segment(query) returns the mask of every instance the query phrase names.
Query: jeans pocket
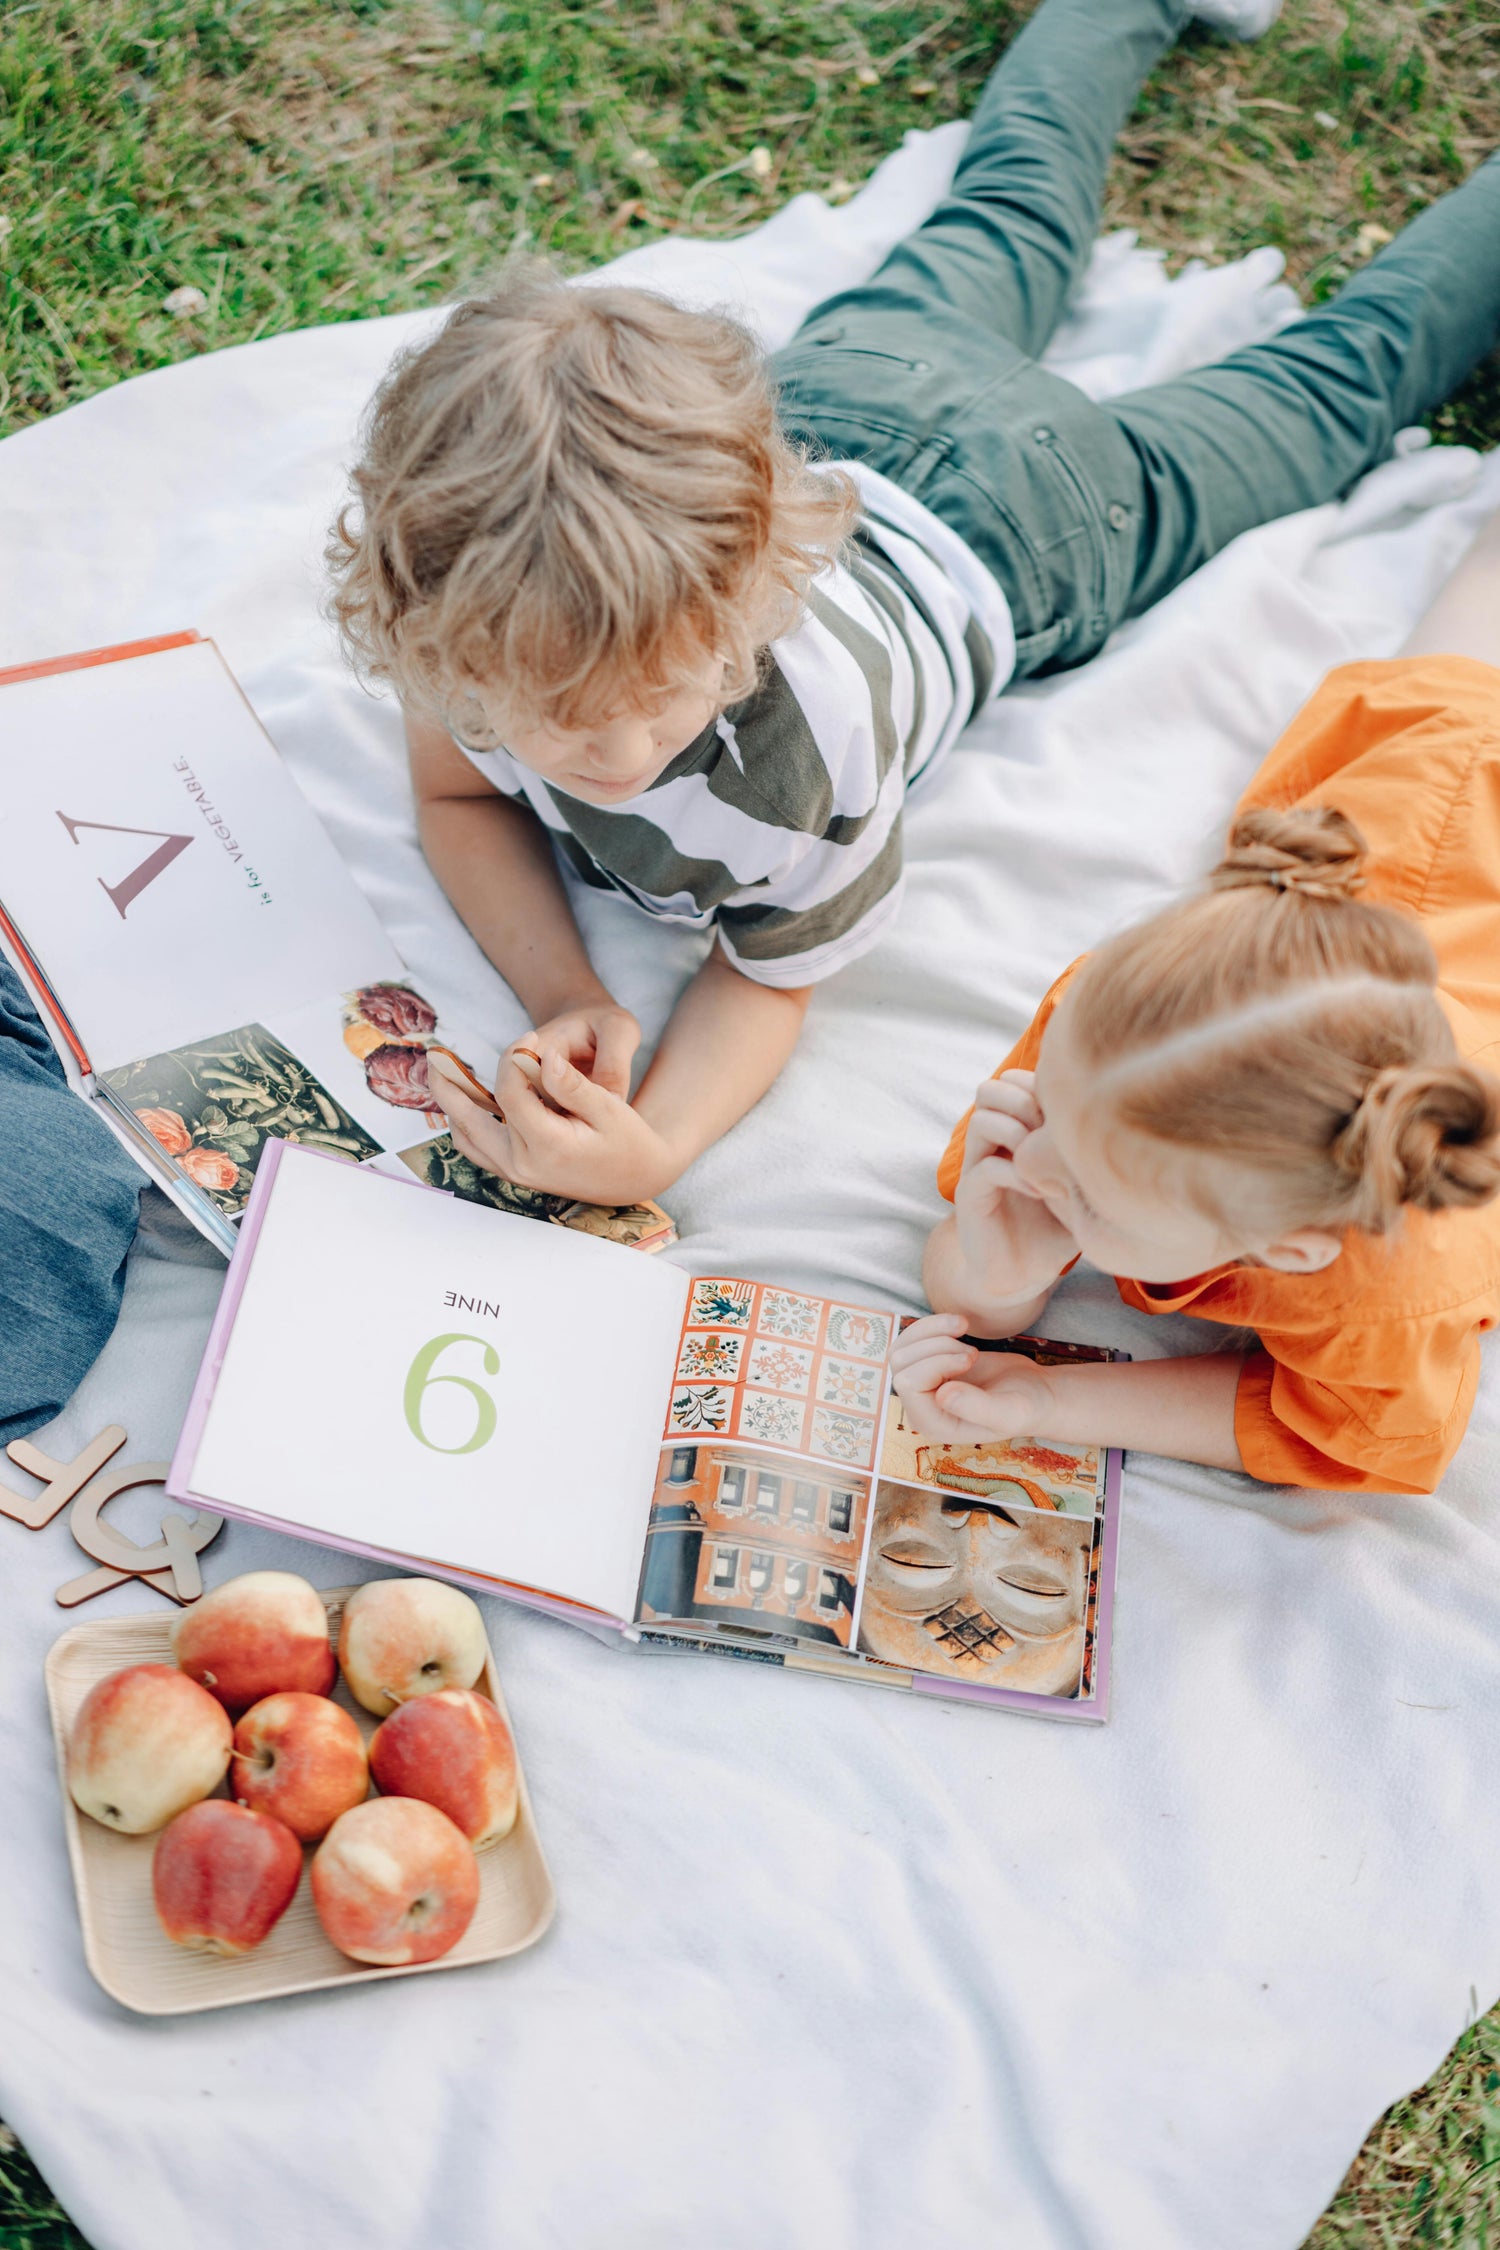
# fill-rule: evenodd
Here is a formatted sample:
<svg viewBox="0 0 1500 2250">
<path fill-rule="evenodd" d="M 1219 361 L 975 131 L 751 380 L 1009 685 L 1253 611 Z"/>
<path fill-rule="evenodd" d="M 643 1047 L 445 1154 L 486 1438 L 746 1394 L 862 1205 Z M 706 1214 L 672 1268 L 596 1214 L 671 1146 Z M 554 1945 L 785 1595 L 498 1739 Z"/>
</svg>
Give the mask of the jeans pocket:
<svg viewBox="0 0 1500 2250">
<path fill-rule="evenodd" d="M 1051 573 L 1057 586 L 1060 609 L 1065 603 L 1081 644 L 1090 651 L 1100 645 L 1114 622 L 1111 581 L 1111 561 L 1104 501 L 1068 446 L 1053 429 L 1044 425 L 1031 432 L 1032 459 L 1042 495 L 1050 495 L 1053 505 L 1043 507 L 1049 534 L 1035 543 L 1050 552 Z"/>
</svg>

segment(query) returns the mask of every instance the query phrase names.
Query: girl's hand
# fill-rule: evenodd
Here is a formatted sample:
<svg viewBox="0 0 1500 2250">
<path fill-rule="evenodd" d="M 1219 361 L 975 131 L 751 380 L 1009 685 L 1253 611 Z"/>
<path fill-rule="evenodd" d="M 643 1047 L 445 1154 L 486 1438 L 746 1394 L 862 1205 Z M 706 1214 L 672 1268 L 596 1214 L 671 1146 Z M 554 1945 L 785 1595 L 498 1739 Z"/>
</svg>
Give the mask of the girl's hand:
<svg viewBox="0 0 1500 2250">
<path fill-rule="evenodd" d="M 1034 1093 L 1034 1072 L 1012 1069 L 978 1087 L 954 1204 L 958 1241 L 966 1267 L 989 1295 L 1023 1302 L 1048 1290 L 1080 1253 L 1070 1233 L 1016 1176 L 1015 1155 L 1044 1121 Z"/>
<path fill-rule="evenodd" d="M 503 1058 L 495 1089 L 503 1116 L 495 1119 L 476 1103 L 435 1053 L 429 1057 L 429 1078 L 447 1115 L 454 1142 L 475 1164 L 521 1185 L 590 1202 L 621 1206 L 649 1198 L 670 1182 L 681 1166 L 663 1139 L 628 1102 L 579 1070 L 558 1050 L 549 1046 L 541 1063 L 520 1046 Z"/>
<path fill-rule="evenodd" d="M 632 1014 L 601 992 L 601 996 L 553 1016 L 513 1043 L 506 1059 L 518 1049 L 530 1049 L 544 1065 L 550 1056 L 559 1056 L 603 1090 L 628 1100 L 631 1086 L 631 1064 L 641 1038 L 640 1025 Z"/>
<path fill-rule="evenodd" d="M 1044 1429 L 1054 1409 L 1048 1372 L 1019 1353 L 981 1351 L 963 1341 L 965 1323 L 961 1314 L 937 1313 L 921 1319 L 902 1332 L 891 1354 L 892 1383 L 912 1421 L 925 1438 L 942 1443 L 970 1444 L 1035 1435 Z"/>
</svg>

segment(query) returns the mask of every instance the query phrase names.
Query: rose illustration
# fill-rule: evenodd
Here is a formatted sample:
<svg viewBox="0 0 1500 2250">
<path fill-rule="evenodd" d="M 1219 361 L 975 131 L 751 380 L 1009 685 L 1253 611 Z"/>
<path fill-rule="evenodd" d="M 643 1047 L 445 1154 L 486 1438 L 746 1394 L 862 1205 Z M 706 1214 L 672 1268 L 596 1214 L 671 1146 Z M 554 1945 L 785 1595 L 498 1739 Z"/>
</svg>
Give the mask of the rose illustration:
<svg viewBox="0 0 1500 2250">
<path fill-rule="evenodd" d="M 404 985 L 383 983 L 360 989 L 352 997 L 352 1004 L 366 1020 L 391 1038 L 404 1040 L 433 1033 L 437 1023 L 436 1011 L 416 992 Z"/>
<path fill-rule="evenodd" d="M 221 1152 L 205 1147 L 187 1149 L 180 1157 L 181 1169 L 201 1187 L 208 1191 L 228 1192 L 236 1187 L 239 1177 L 239 1168 L 231 1158 Z"/>
<path fill-rule="evenodd" d="M 161 1108 L 143 1108 L 134 1113 L 168 1155 L 180 1156 L 191 1147 L 191 1140 L 183 1117 L 177 1112 Z"/>
<path fill-rule="evenodd" d="M 385 1043 L 363 1058 L 367 1084 L 372 1094 L 393 1106 L 422 1110 L 436 1107 L 435 1098 L 429 1085 L 426 1049 Z"/>
</svg>

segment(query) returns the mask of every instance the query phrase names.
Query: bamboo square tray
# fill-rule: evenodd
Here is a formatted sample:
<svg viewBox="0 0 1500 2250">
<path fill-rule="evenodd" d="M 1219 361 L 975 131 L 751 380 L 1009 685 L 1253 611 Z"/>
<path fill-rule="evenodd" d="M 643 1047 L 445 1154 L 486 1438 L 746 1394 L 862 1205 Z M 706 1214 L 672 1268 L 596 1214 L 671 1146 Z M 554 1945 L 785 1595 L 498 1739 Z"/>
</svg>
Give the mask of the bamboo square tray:
<svg viewBox="0 0 1500 2250">
<path fill-rule="evenodd" d="M 88 1967 L 103 1990 L 126 2007 L 150 2015 L 181 2014 L 297 1993 L 446 1970 L 504 1957 L 530 1946 L 547 1930 L 555 1909 L 555 1893 L 538 1838 L 524 1772 L 518 1761 L 519 1809 L 511 1835 L 478 1854 L 482 1888 L 474 1919 L 460 1943 L 436 1961 L 396 1968 L 361 1966 L 340 1953 L 324 1936 L 314 1911 L 306 1871 L 291 1906 L 261 1946 L 238 1959 L 191 1952 L 169 1941 L 156 1919 L 149 1880 L 157 1833 L 131 1838 L 108 1829 L 79 1812 L 65 1788 L 65 1749 L 73 1718 L 87 1691 L 103 1676 L 134 1663 L 171 1661 L 169 1612 L 80 1623 L 61 1635 L 44 1664 L 68 1842 Z M 489 1647 L 477 1686 L 509 1718 Z M 353 1714 L 367 1742 L 379 1722 L 354 1702 L 341 1678 L 334 1698 Z M 324 1593 L 334 1642 L 347 1587 Z"/>
</svg>

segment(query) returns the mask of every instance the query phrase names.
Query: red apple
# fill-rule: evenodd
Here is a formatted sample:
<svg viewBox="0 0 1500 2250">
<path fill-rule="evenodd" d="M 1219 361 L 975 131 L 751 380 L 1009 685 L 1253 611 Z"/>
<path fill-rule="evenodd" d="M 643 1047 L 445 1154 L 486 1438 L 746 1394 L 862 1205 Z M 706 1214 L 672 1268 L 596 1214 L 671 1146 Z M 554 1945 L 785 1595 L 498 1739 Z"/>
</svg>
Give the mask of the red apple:
<svg viewBox="0 0 1500 2250">
<path fill-rule="evenodd" d="M 169 1664 L 139 1664 L 111 1675 L 89 1690 L 75 1716 L 67 1750 L 68 1789 L 79 1808 L 103 1824 L 128 1835 L 155 1830 L 218 1786 L 229 1763 L 232 1729 L 226 1714 L 211 1694 Z"/>
<path fill-rule="evenodd" d="M 220 1799 L 209 1799 L 179 1814 L 160 1836 L 153 1855 L 152 1886 L 157 1915 L 168 1937 L 183 1947 L 225 1955 L 241 1955 L 260 1945 L 293 1900 L 302 1869 L 302 1850 L 290 1829 L 269 1815 Z"/>
<path fill-rule="evenodd" d="M 356 1961 L 379 1966 L 397 1966 L 440 1958 L 463 1936 L 473 1917 L 479 1897 L 479 1872 L 472 1846 L 446 1814 L 415 1798 L 374 1798 L 341 1815 L 313 1857 L 311 1871 L 312 1897 L 323 1931 L 337 1948 Z"/>
<path fill-rule="evenodd" d="M 337 1676 L 324 1603 L 314 1588 L 297 1574 L 262 1570 L 232 1578 L 183 1611 L 173 1628 L 172 1647 L 179 1668 L 210 1690 L 229 1711 L 237 1713 L 280 1689 L 328 1695 Z"/>
<path fill-rule="evenodd" d="M 377 1728 L 369 1749 L 370 1771 L 384 1796 L 420 1799 L 446 1813 L 477 1850 L 510 1834 L 519 1804 L 514 1740 L 504 1719 L 490 1699 L 473 1690 L 449 1689 L 420 1697 L 400 1707 Z"/>
<path fill-rule="evenodd" d="M 488 1651 L 483 1620 L 474 1600 L 454 1586 L 424 1577 L 373 1580 L 357 1588 L 344 1607 L 339 1639 L 339 1658 L 349 1690 L 364 1707 L 381 1717 L 415 1697 L 450 1687 L 471 1688 L 483 1668 Z"/>
<path fill-rule="evenodd" d="M 342 1813 L 365 1799 L 368 1785 L 367 1756 L 359 1727 L 347 1710 L 326 1696 L 294 1691 L 268 1696 L 242 1715 L 234 1732 L 229 1786 L 240 1803 L 278 1818 L 304 1842 L 317 1842 Z"/>
</svg>

